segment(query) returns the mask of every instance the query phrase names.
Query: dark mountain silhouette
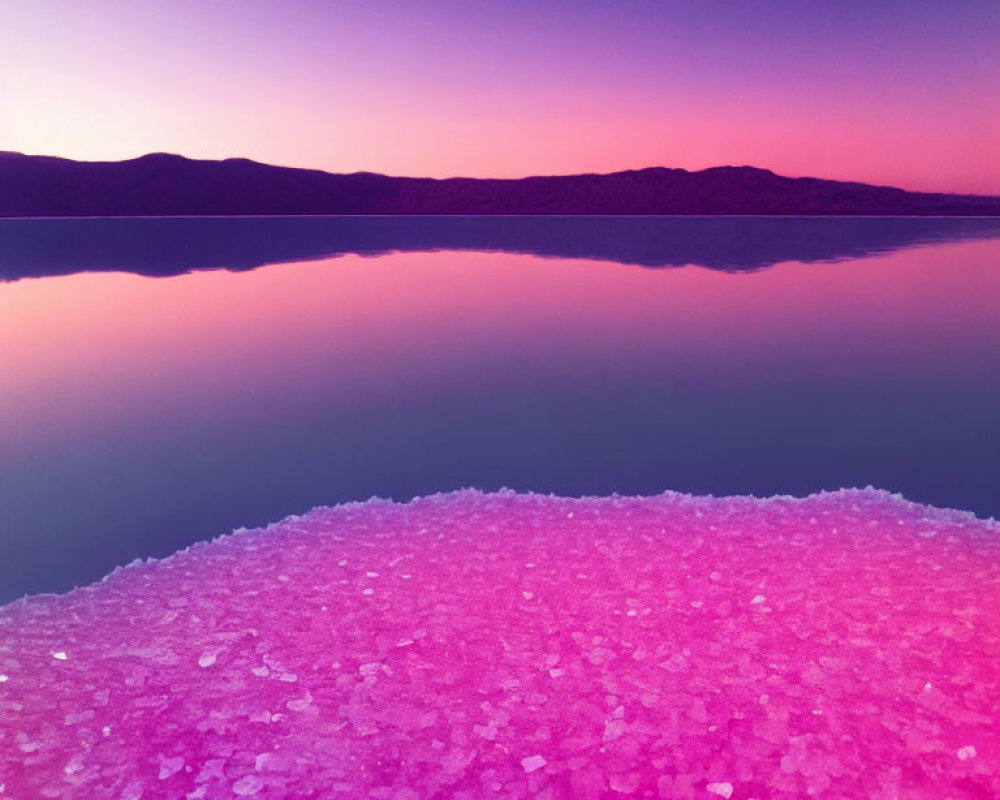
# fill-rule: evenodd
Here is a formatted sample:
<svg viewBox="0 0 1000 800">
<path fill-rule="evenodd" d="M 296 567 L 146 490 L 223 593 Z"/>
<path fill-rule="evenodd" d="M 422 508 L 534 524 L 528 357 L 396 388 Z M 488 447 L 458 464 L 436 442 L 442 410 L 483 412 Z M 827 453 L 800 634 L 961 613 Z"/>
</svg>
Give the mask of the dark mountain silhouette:
<svg viewBox="0 0 1000 800">
<path fill-rule="evenodd" d="M 526 178 L 517 180 L 400 178 L 369 173 L 339 174 L 266 165 L 244 159 L 201 161 L 168 154 L 154 154 L 122 162 L 81 162 L 51 157 L 0 152 L 0 217 L 73 216 L 414 215 L 577 215 L 973 215 L 1000 216 L 1000 197 L 921 193 L 857 183 L 780 176 L 766 170 L 749 167 L 719 167 L 696 172 L 658 167 L 603 175 L 592 174 Z"/>
<path fill-rule="evenodd" d="M 470 250 L 595 259 L 649 267 L 673 267 L 691 264 L 718 270 L 743 271 L 762 269 L 784 261 L 835 261 L 895 251 L 915 246 L 1000 237 L 1000 218 L 714 217 L 390 217 L 162 218 L 100 219 L 0 219 L 0 281 L 92 271 L 125 271 L 150 276 L 170 276 L 201 269 L 249 270 L 263 265 L 351 254 L 372 255 L 397 251 Z"/>
</svg>

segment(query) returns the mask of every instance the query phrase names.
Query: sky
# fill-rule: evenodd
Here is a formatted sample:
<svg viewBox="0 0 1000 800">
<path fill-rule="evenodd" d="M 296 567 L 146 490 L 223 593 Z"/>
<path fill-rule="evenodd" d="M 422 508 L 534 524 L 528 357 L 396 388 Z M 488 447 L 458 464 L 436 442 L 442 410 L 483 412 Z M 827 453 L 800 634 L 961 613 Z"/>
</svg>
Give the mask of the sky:
<svg viewBox="0 0 1000 800">
<path fill-rule="evenodd" d="M 153 152 L 173 152 L 195 158 L 245 157 L 271 163 L 341 172 L 370 171 L 397 175 L 499 177 L 612 171 L 658 165 L 698 169 L 727 164 L 761 166 L 783 174 L 855 180 L 921 190 L 1000 194 L 1000 4 L 991 0 L 840 0 L 832 2 L 789 0 L 619 0 L 570 2 L 503 0 L 0 0 L 0 149 L 94 160 L 119 160 Z"/>
</svg>

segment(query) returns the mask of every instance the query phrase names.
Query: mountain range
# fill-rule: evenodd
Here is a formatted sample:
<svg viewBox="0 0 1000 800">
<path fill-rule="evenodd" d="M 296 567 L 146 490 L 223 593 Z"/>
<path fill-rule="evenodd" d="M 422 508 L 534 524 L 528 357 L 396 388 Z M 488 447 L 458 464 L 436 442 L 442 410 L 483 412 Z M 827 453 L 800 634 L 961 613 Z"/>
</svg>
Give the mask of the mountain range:
<svg viewBox="0 0 1000 800">
<path fill-rule="evenodd" d="M 896 188 L 813 178 L 789 178 L 760 168 L 727 166 L 695 171 L 658 167 L 605 174 L 529 177 L 520 179 L 432 178 L 395 177 L 365 172 L 342 174 L 264 164 L 245 159 L 195 160 L 172 154 L 152 154 L 120 162 L 86 162 L 0 151 L 0 217 L 334 215 L 839 215 L 912 216 L 1000 216 L 1000 197 L 911 192 Z"/>
</svg>

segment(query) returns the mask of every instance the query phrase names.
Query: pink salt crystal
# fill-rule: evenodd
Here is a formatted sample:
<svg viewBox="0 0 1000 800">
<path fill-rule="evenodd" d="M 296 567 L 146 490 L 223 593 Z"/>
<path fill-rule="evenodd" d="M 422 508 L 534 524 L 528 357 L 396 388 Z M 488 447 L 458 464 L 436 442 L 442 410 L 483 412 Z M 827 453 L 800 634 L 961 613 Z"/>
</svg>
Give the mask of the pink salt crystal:
<svg viewBox="0 0 1000 800">
<path fill-rule="evenodd" d="M 566 797 L 763 798 L 837 797 L 1000 798 L 1000 734 L 994 723 L 1000 676 L 1000 526 L 962 513 L 919 506 L 880 491 L 831 492 L 804 499 L 696 498 L 673 493 L 651 498 L 568 499 L 467 491 L 399 504 L 377 501 L 318 510 L 262 530 L 241 532 L 158 561 L 135 564 L 69 595 L 25 598 L 0 609 L 0 797 L 201 798 L 324 796 L 395 798 L 509 796 Z"/>
<path fill-rule="evenodd" d="M 612 791 L 622 794 L 634 794 L 639 787 L 641 782 L 641 777 L 639 773 L 635 772 L 631 773 L 618 775 L 611 775 L 609 779 L 609 785 Z"/>
<path fill-rule="evenodd" d="M 712 793 L 729 800 L 732 796 L 734 788 L 732 784 L 728 782 L 713 782 L 706 785 L 706 790 Z"/>
<path fill-rule="evenodd" d="M 257 794 L 265 785 L 263 780 L 259 777 L 255 775 L 247 775 L 235 782 L 232 787 L 232 792 L 237 796 L 251 796 Z"/>
<path fill-rule="evenodd" d="M 158 776 L 160 780 L 165 780 L 183 768 L 184 764 L 184 757 L 174 757 L 165 759 L 160 764 L 160 768 Z"/>
<path fill-rule="evenodd" d="M 521 763 L 523 770 L 527 773 L 531 773 L 547 765 L 547 761 L 542 756 L 538 755 L 522 758 Z"/>
</svg>

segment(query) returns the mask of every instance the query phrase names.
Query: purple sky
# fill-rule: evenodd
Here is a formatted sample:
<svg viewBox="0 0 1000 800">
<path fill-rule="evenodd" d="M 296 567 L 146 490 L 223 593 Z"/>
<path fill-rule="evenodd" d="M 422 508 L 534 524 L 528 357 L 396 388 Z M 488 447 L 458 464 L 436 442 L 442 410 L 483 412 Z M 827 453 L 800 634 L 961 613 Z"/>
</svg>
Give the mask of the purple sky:
<svg viewBox="0 0 1000 800">
<path fill-rule="evenodd" d="M 759 165 L 786 174 L 854 179 L 918 189 L 1000 193 L 1000 2 L 775 2 L 619 0 L 615 3 L 442 0 L 335 2 L 36 0 L 0 5 L 0 149 L 92 159 L 120 159 L 160 150 L 207 158 L 243 156 L 269 162 L 339 171 L 369 170 L 394 174 L 501 176 L 612 170 L 658 165 L 697 169 L 726 163 Z"/>
</svg>

